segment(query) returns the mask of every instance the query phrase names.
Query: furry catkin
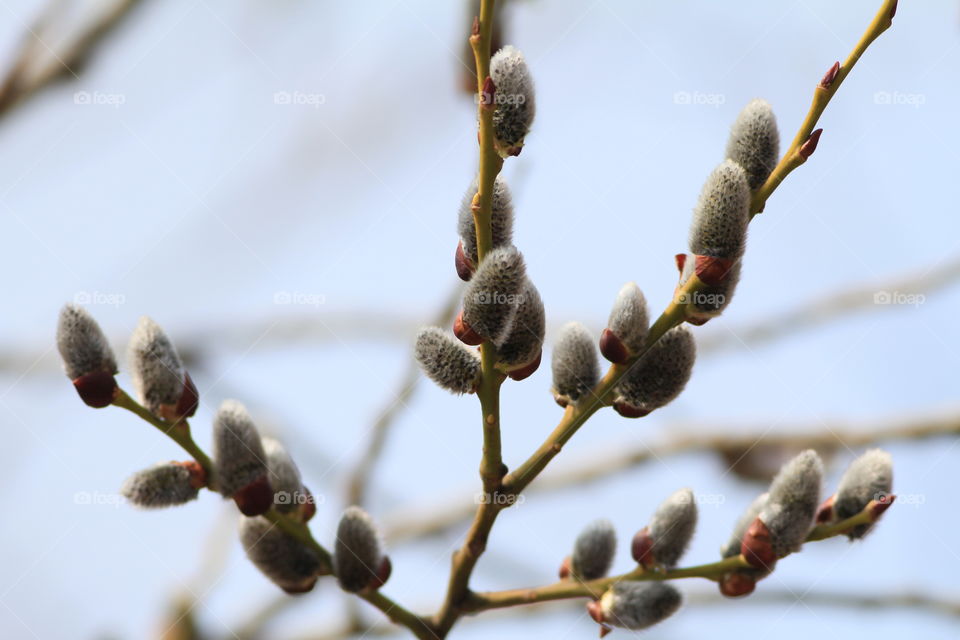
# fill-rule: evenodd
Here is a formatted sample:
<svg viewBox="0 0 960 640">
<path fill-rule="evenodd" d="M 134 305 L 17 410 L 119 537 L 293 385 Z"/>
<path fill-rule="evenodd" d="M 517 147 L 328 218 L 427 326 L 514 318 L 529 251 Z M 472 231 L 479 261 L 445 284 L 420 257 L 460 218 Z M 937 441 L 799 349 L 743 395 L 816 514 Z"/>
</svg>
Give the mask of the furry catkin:
<svg viewBox="0 0 960 640">
<path fill-rule="evenodd" d="M 223 496 L 232 497 L 239 491 L 267 474 L 266 454 L 262 446 L 261 440 L 254 423 L 244 405 L 235 400 L 224 400 L 214 419 L 213 448 L 217 479 L 217 488 Z"/>
<path fill-rule="evenodd" d="M 384 559 L 380 535 L 370 516 L 361 507 L 351 506 L 344 513 L 338 525 L 334 554 L 334 562 L 339 583 L 344 590 L 350 592 L 359 592 L 372 584 L 378 576 Z"/>
<path fill-rule="evenodd" d="M 481 337 L 499 347 L 505 339 L 512 325 L 518 305 L 518 300 L 526 281 L 525 265 L 521 254 L 514 246 L 493 249 L 484 258 L 467 287 L 464 295 L 463 320 Z"/>
<path fill-rule="evenodd" d="M 177 405 L 184 390 L 185 379 L 181 360 L 173 345 L 159 325 L 145 315 L 140 320 L 131 337 L 128 349 L 128 360 L 134 388 L 141 403 L 155 415 L 161 415 L 164 407 L 173 407 Z"/>
<path fill-rule="evenodd" d="M 606 576 L 611 568 L 616 549 L 616 534 L 611 522 L 602 518 L 590 524 L 580 533 L 575 542 L 574 549 L 571 559 L 571 574 L 581 580 L 592 580 Z"/>
<path fill-rule="evenodd" d="M 633 353 L 639 352 L 643 348 L 649 327 L 649 317 L 645 298 L 639 287 L 633 282 L 629 282 L 620 289 L 609 317 L 607 326 L 622 342 Z"/>
<path fill-rule="evenodd" d="M 679 591 L 671 585 L 661 582 L 640 582 L 622 581 L 614 584 L 602 597 L 599 604 L 603 622 L 613 626 L 631 630 L 640 630 L 648 628 L 668 618 L 678 610 L 683 600 Z"/>
<path fill-rule="evenodd" d="M 197 498 L 199 489 L 195 484 L 193 475 L 188 467 L 175 461 L 155 465 L 147 469 L 137 472 L 128 478 L 121 489 L 121 494 L 134 505 L 144 508 L 161 508 L 183 504 Z"/>
<path fill-rule="evenodd" d="M 768 497 L 768 493 L 763 493 L 754 499 L 735 524 L 733 531 L 729 540 L 721 549 L 721 554 L 723 558 L 733 557 L 741 554 L 741 547 L 743 538 L 751 524 L 755 521 L 766 504 Z"/>
<path fill-rule="evenodd" d="M 564 404 L 576 401 L 595 387 L 600 378 L 600 370 L 594 338 L 585 326 L 577 322 L 570 322 L 561 328 L 553 349 L 552 361 L 553 391 L 559 403 Z"/>
<path fill-rule="evenodd" d="M 678 396 L 682 391 L 690 377 L 696 354 L 696 346 L 692 333 L 683 325 L 670 330 L 654 344 L 646 354 L 628 369 L 628 373 L 621 379 L 616 389 L 620 399 L 629 405 L 649 412 L 666 405 Z"/>
<path fill-rule="evenodd" d="M 747 227 L 749 222 L 750 189 L 744 169 L 732 160 L 726 160 L 713 170 L 705 183 L 694 211 L 689 240 L 690 250 L 693 254 L 733 260 L 742 256 L 745 248 Z"/>
<path fill-rule="evenodd" d="M 772 172 L 779 160 L 779 134 L 776 120 L 771 106 L 766 100 L 754 99 L 746 105 L 740 113 L 732 126 L 726 149 L 726 157 L 743 167 L 751 190 L 755 190 L 762 186 Z"/>
<path fill-rule="evenodd" d="M 836 519 L 841 520 L 857 515 L 873 500 L 884 500 L 889 496 L 892 490 L 893 475 L 892 458 L 888 452 L 878 449 L 871 449 L 853 461 L 845 472 L 840 481 L 833 503 L 833 509 Z M 853 528 L 847 535 L 851 540 L 861 538 L 871 530 L 873 524 L 863 524 Z"/>
<path fill-rule="evenodd" d="M 441 329 L 434 327 L 425 327 L 420 330 L 417 337 L 414 356 L 424 373 L 440 387 L 457 394 L 472 393 L 478 384 L 481 368 L 480 357 L 476 350 L 469 348 Z"/>
<path fill-rule="evenodd" d="M 503 342 L 497 349 L 497 364 L 508 371 L 528 364 L 541 355 L 545 332 L 545 309 L 539 292 L 530 280 L 526 279 L 517 300 L 517 306 L 509 332 Z"/>
<path fill-rule="evenodd" d="M 265 576 L 288 593 L 303 593 L 311 590 L 316 582 L 321 566 L 321 561 L 313 550 L 282 530 L 273 523 L 262 516 L 240 519 L 240 538 L 247 557 Z"/>
<path fill-rule="evenodd" d="M 306 498 L 306 493 L 303 489 L 300 471 L 286 449 L 278 440 L 265 436 L 261 441 L 265 456 L 269 480 L 274 493 L 273 505 L 276 510 L 286 513 L 296 511 Z"/>
<path fill-rule="evenodd" d="M 742 257 L 731 262 L 724 279 L 716 284 L 702 286 L 699 290 L 690 294 L 683 294 L 686 296 L 681 302 L 691 305 L 692 309 L 690 316 L 692 320 L 704 321 L 722 314 L 732 300 L 741 276 Z M 695 256 L 688 255 L 681 273 L 678 287 L 682 287 L 695 272 Z"/>
<path fill-rule="evenodd" d="M 499 175 L 495 179 L 492 199 L 491 216 L 492 248 L 506 247 L 512 245 L 514 212 L 510 190 L 504 178 Z M 476 238 L 476 230 L 472 207 L 473 199 L 478 189 L 478 181 L 475 179 L 464 195 L 459 211 L 458 220 L 458 231 L 465 256 L 470 259 L 475 267 L 478 262 L 478 254 Z"/>
<path fill-rule="evenodd" d="M 769 488 L 767 501 L 758 516 L 768 529 L 773 550 L 777 557 L 781 558 L 799 549 L 813 525 L 820 498 L 823 470 L 822 461 L 814 450 L 805 450 L 784 465 L 773 480 Z"/>
<path fill-rule="evenodd" d="M 72 380 L 91 373 L 100 372 L 115 374 L 118 368 L 114 354 L 100 326 L 88 312 L 78 305 L 68 304 L 63 307 L 59 317 L 56 336 L 58 349 L 64 364 L 65 373 Z"/>
<path fill-rule="evenodd" d="M 504 157 L 518 155 L 523 147 L 525 137 L 528 133 L 535 115 L 535 103 L 533 82 L 523 54 L 513 46 L 507 45 L 495 53 L 490 60 L 490 76 L 495 86 L 495 107 L 493 118 L 495 145 L 499 154 Z"/>
<path fill-rule="evenodd" d="M 694 533 L 698 518 L 697 508 L 693 492 L 688 487 L 674 492 L 658 507 L 650 521 L 648 533 L 652 541 L 652 554 L 657 563 L 668 568 L 674 568 L 687 549 Z"/>
</svg>

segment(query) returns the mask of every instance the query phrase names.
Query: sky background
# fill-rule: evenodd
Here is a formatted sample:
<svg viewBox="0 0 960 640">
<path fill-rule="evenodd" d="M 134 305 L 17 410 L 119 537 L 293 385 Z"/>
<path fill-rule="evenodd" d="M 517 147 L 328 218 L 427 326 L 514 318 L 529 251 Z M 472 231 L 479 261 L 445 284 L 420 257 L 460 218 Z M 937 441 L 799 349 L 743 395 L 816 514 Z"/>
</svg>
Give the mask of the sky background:
<svg viewBox="0 0 960 640">
<path fill-rule="evenodd" d="M 371 423 L 403 377 L 417 325 L 429 321 L 455 284 L 456 207 L 476 168 L 475 109 L 463 91 L 463 44 L 470 22 L 464 2 L 236 2 L 201 0 L 174 3 L 144 2 L 94 56 L 80 79 L 54 86 L 0 120 L 0 211 L 4 281 L 0 347 L 1 484 L 0 636 L 7 638 L 151 638 L 168 626 L 167 610 L 181 593 L 195 595 L 197 621 L 212 638 L 231 638 L 257 608 L 279 592 L 246 561 L 236 539 L 234 509 L 210 493 L 176 511 L 142 512 L 118 502 L 117 489 L 132 471 L 185 454 L 153 429 L 122 410 L 85 408 L 60 370 L 53 343 L 57 312 L 66 301 L 85 302 L 123 354 L 126 337 L 145 313 L 183 344 L 202 398 L 193 432 L 208 450 L 210 419 L 223 398 L 241 399 L 264 429 L 286 441 L 322 505 L 311 525 L 317 540 L 330 545 L 342 503 L 344 475 L 363 449 Z M 960 256 L 958 209 L 960 15 L 955 2 L 902 2 L 893 27 L 871 46 L 819 121 L 825 131 L 815 156 L 779 188 L 752 226 L 742 282 L 730 310 L 695 333 L 733 346 L 703 355 L 684 394 L 669 407 L 636 422 L 602 411 L 579 432 L 555 463 L 558 468 L 614 447 L 662 443 L 677 433 L 852 428 L 955 411 L 960 342 L 955 323 L 960 287 L 916 291 L 918 304 L 878 305 L 762 345 L 740 340 L 741 328 L 838 290 L 873 283 L 879 293 L 904 274 L 928 274 Z M 756 96 L 772 102 L 786 144 L 806 113 L 813 88 L 834 60 L 843 60 L 875 13 L 880 1 L 663 2 L 515 0 L 505 10 L 507 40 L 524 51 L 536 83 L 538 114 L 522 155 L 504 163 L 516 200 L 515 240 L 546 303 L 550 330 L 576 319 L 599 331 L 621 284 L 636 280 L 657 313 L 677 282 L 672 255 L 685 251 L 691 209 L 708 172 L 721 160 L 729 127 L 741 107 Z M 762 637 L 956 638 L 958 620 L 906 609 L 850 610 L 806 602 L 806 593 L 924 594 L 958 601 L 957 437 L 885 444 L 895 458 L 897 504 L 862 545 L 836 539 L 808 546 L 757 588 L 797 597 L 764 606 L 747 600 L 691 605 L 644 636 L 741 638 L 746 625 Z M 538 493 L 502 515 L 473 579 L 478 590 L 550 583 L 583 524 L 600 517 L 612 519 L 622 540 L 615 571 L 630 568 L 627 541 L 666 496 L 685 485 L 710 498 L 685 563 L 712 562 L 740 512 L 763 487 L 739 480 L 713 455 L 669 457 L 595 484 L 562 493 Z M 369 512 L 383 522 L 470 494 L 476 487 L 481 434 L 475 397 L 455 398 L 425 382 L 395 425 L 373 480 Z M 463 526 L 446 535 L 391 548 L 395 574 L 383 591 L 419 611 L 434 611 L 442 597 L 450 554 L 461 542 Z M 550 396 L 549 351 L 538 374 L 503 389 L 504 459 L 516 467 L 561 418 Z M 465 620 L 455 638 L 589 638 L 597 632 L 579 601 L 535 616 Z M 272 622 L 268 638 L 296 638 L 336 628 L 344 620 L 344 597 L 327 580 Z M 35 0 L 0 0 L 0 61 L 8 62 L 42 3 Z M 860 449 L 837 443 L 828 488 Z M 226 554 L 223 571 L 207 576 L 200 564 L 213 548 Z M 693 597 L 713 597 L 713 583 L 691 580 L 677 585 Z M 101 2 L 72 2 L 76 15 Z"/>
</svg>

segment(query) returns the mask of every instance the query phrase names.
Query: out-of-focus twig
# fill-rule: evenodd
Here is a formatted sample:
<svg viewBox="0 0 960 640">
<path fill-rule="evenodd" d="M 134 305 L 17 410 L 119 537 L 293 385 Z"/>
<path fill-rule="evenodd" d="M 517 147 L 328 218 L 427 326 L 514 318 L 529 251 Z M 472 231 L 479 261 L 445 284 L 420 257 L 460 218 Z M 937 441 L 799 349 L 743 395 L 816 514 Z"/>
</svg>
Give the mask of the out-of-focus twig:
<svg viewBox="0 0 960 640">
<path fill-rule="evenodd" d="M 418 363 L 411 357 L 399 387 L 390 397 L 372 425 L 367 445 L 359 460 L 348 475 L 346 494 L 345 498 L 348 505 L 361 505 L 365 503 L 367 490 L 374 467 L 381 453 L 391 426 L 413 396 L 422 378 Z M 433 320 L 432 324 L 446 326 L 450 324 L 457 309 L 460 298 L 461 289 L 458 285 L 447 295 L 442 307 Z"/>
<path fill-rule="evenodd" d="M 960 602 L 943 599 L 920 593 L 900 593 L 868 595 L 845 592 L 824 592 L 811 590 L 799 595 L 794 591 L 786 590 L 759 590 L 748 599 L 753 604 L 782 604 L 791 605 L 800 602 L 810 605 L 858 609 L 886 609 L 893 608 L 914 609 L 929 613 L 956 617 L 960 617 Z M 699 592 L 690 594 L 686 598 L 688 605 L 697 606 L 730 605 L 730 600 L 714 593 Z"/>
<path fill-rule="evenodd" d="M 745 343 L 751 345 L 772 341 L 784 337 L 795 336 L 799 331 L 823 325 L 855 312 L 898 308 L 895 298 L 899 294 L 916 294 L 926 296 L 957 282 L 960 277 L 960 257 L 926 268 L 921 272 L 879 282 L 861 284 L 845 291 L 834 292 L 782 313 L 767 315 L 754 323 L 726 331 L 708 334 L 697 340 L 699 353 L 713 353 L 724 349 L 740 347 Z"/>
<path fill-rule="evenodd" d="M 960 434 L 960 410 L 944 415 L 921 419 L 913 418 L 868 429 L 833 426 L 816 430 L 798 428 L 788 433 L 766 433 L 766 429 L 757 429 L 745 435 L 726 435 L 737 429 L 698 427 L 696 432 L 678 425 L 665 430 L 674 433 L 685 430 L 689 435 L 679 436 L 665 443 L 649 446 L 624 443 L 585 457 L 583 462 L 572 464 L 547 473 L 529 488 L 530 492 L 547 492 L 586 485 L 649 462 L 683 454 L 708 452 L 720 454 L 725 460 L 736 460 L 757 449 L 782 449 L 794 451 L 810 447 L 827 452 L 841 446 L 855 448 L 890 441 L 916 440 Z M 384 520 L 386 536 L 392 543 L 443 533 L 463 525 L 471 516 L 475 507 L 472 495 L 466 492 L 458 498 L 426 509 L 407 506 L 401 508 L 397 514 L 389 514 Z M 725 435 L 707 435 L 704 431 Z"/>
<path fill-rule="evenodd" d="M 24 36 L 23 42 L 13 62 L 0 83 L 0 117 L 44 88 L 65 77 L 78 78 L 79 71 L 98 46 L 111 32 L 115 30 L 141 0 L 118 0 L 83 25 L 61 50 L 55 50 L 44 40 L 63 11 L 62 1 L 51 1 Z"/>
</svg>

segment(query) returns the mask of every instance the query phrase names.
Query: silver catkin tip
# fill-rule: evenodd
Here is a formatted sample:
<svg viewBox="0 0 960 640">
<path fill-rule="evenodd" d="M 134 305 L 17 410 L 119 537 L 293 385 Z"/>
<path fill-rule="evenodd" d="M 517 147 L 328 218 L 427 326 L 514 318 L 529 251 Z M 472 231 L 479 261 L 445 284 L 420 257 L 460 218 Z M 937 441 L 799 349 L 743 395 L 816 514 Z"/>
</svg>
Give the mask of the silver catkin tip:
<svg viewBox="0 0 960 640">
<path fill-rule="evenodd" d="M 679 591 L 671 585 L 660 582 L 640 582 L 623 581 L 614 584 L 602 597 L 600 603 L 604 621 L 613 626 L 633 630 L 640 630 L 648 628 L 668 618 L 678 610 L 682 603 L 682 597 Z"/>
<path fill-rule="evenodd" d="M 858 514 L 873 500 L 884 500 L 891 494 L 893 482 L 893 471 L 892 456 L 887 452 L 880 449 L 871 449 L 853 461 L 841 478 L 833 503 L 834 516 L 841 520 Z M 872 529 L 872 524 L 856 526 L 848 535 L 851 539 L 861 538 Z"/>
<path fill-rule="evenodd" d="M 497 364 L 509 369 L 514 369 L 529 364 L 541 354 L 545 333 L 545 308 L 539 292 L 530 280 L 526 279 L 517 300 L 517 308 L 509 331 L 503 342 L 497 349 Z"/>
<path fill-rule="evenodd" d="M 619 291 L 608 320 L 608 327 L 633 353 L 641 350 L 647 335 L 649 327 L 649 317 L 645 298 L 639 287 L 633 282 L 628 282 Z"/>
<path fill-rule="evenodd" d="M 771 106 L 767 101 L 760 99 L 753 99 L 740 113 L 732 126 L 726 150 L 726 157 L 744 167 L 750 189 L 755 190 L 764 184 L 779 160 L 779 134 L 776 119 Z"/>
<path fill-rule="evenodd" d="M 73 380 L 87 374 L 104 371 L 113 374 L 117 372 L 117 363 L 112 350 L 99 325 L 87 311 L 78 305 L 69 304 L 64 306 L 60 313 L 56 336 L 58 349 L 64 364 L 64 369 L 68 377 Z"/>
<path fill-rule="evenodd" d="M 769 493 L 763 493 L 754 499 L 735 524 L 734 529 L 729 540 L 721 549 L 721 554 L 723 558 L 733 557 L 741 554 L 742 540 L 748 529 L 760 514 L 767 502 Z"/>
<path fill-rule="evenodd" d="M 221 494 L 230 498 L 238 491 L 267 473 L 266 454 L 263 449 L 260 437 L 253 421 L 244 405 L 235 400 L 224 400 L 214 419 L 213 448 L 217 479 L 217 487 Z"/>
<path fill-rule="evenodd" d="M 468 347 L 438 327 L 426 327 L 421 329 L 417 336 L 414 355 L 424 373 L 440 387 L 457 394 L 472 393 L 478 384 L 481 368 L 480 357 L 476 350 Z"/>
<path fill-rule="evenodd" d="M 463 320 L 480 336 L 498 346 L 502 344 L 511 328 L 518 305 L 518 298 L 526 281 L 526 270 L 522 255 L 514 246 L 493 249 L 483 259 L 465 291 L 463 303 Z"/>
<path fill-rule="evenodd" d="M 523 54 L 513 46 L 506 45 L 493 55 L 490 62 L 490 76 L 495 86 L 495 108 L 493 116 L 496 143 L 502 154 L 515 156 L 523 145 L 525 137 L 528 133 L 535 115 L 535 102 L 533 82 Z"/>
<path fill-rule="evenodd" d="M 552 361 L 553 391 L 556 396 L 574 402 L 595 387 L 600 378 L 600 369 L 595 341 L 587 328 L 579 322 L 572 322 L 562 326 L 553 349 Z"/>
<path fill-rule="evenodd" d="M 491 215 L 492 248 L 504 247 L 512 245 L 514 212 L 511 194 L 505 179 L 498 175 L 495 181 L 492 200 Z M 464 195 L 459 211 L 458 220 L 458 231 L 465 255 L 476 265 L 478 261 L 475 224 L 473 216 L 472 203 L 478 188 L 478 181 L 475 179 Z"/>
<path fill-rule="evenodd" d="M 741 166 L 730 160 L 726 160 L 712 172 L 705 183 L 694 211 L 689 240 L 690 250 L 693 254 L 730 259 L 739 258 L 744 252 L 746 240 L 751 194 L 745 171 Z"/>
<path fill-rule="evenodd" d="M 642 358 L 632 365 L 617 387 L 619 397 L 632 406 L 649 411 L 665 406 L 682 392 L 691 375 L 696 356 L 696 345 L 692 333 L 684 326 L 679 326 L 667 332 Z"/>
<path fill-rule="evenodd" d="M 380 535 L 370 516 L 361 507 L 351 506 L 344 512 L 338 526 L 334 557 L 337 578 L 342 588 L 349 592 L 359 592 L 371 584 L 377 576 L 383 560 L 383 550 Z"/>
<path fill-rule="evenodd" d="M 617 544 L 615 529 L 610 521 L 602 519 L 593 522 L 583 529 L 575 541 L 574 549 L 571 559 L 571 574 L 582 580 L 592 580 L 606 576 L 612 566 Z"/>
<path fill-rule="evenodd" d="M 286 591 L 293 593 L 309 591 L 316 581 L 322 562 L 313 550 L 279 528 L 272 522 L 261 516 L 240 518 L 240 539 L 247 556 L 250 560 L 266 577 Z"/>
<path fill-rule="evenodd" d="M 183 504 L 197 498 L 199 489 L 191 486 L 191 473 L 185 466 L 172 462 L 158 464 L 134 474 L 127 479 L 121 489 L 121 494 L 134 505 L 144 508 L 161 508 Z"/>
<path fill-rule="evenodd" d="M 274 493 L 274 508 L 282 512 L 296 511 L 306 498 L 306 494 L 303 490 L 300 471 L 284 446 L 276 439 L 269 437 L 263 437 L 261 441 L 265 456 L 269 481 Z"/>
<path fill-rule="evenodd" d="M 658 563 L 668 568 L 675 567 L 687 549 L 695 531 L 698 518 L 698 512 L 693 492 L 688 487 L 674 492 L 658 507 L 650 522 L 649 534 L 653 542 L 652 553 Z"/>
<path fill-rule="evenodd" d="M 799 549 L 813 525 L 820 499 L 823 471 L 823 464 L 818 454 L 812 450 L 806 450 L 787 462 L 781 469 L 770 485 L 767 502 L 759 516 L 768 529 L 774 552 L 779 558 Z"/>
<path fill-rule="evenodd" d="M 163 405 L 177 405 L 184 388 L 184 372 L 180 358 L 171 342 L 158 324 L 148 317 L 144 316 L 140 320 L 131 337 L 128 349 L 128 361 L 135 391 L 141 403 L 153 413 L 159 415 Z"/>
</svg>

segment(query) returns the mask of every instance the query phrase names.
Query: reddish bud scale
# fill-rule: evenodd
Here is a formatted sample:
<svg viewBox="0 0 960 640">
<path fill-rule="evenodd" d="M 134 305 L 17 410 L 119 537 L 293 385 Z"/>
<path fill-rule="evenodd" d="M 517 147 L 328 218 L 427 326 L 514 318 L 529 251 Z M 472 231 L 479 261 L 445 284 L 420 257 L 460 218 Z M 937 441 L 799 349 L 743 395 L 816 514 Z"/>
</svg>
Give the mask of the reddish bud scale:
<svg viewBox="0 0 960 640">
<path fill-rule="evenodd" d="M 310 592 L 314 587 L 318 579 L 317 577 L 313 577 L 313 578 L 304 582 L 293 585 L 285 585 L 281 587 L 283 591 L 289 595 L 297 595 Z"/>
<path fill-rule="evenodd" d="M 833 504 L 835 499 L 835 495 L 830 495 L 821 505 L 818 509 L 815 519 L 815 523 L 827 523 L 833 519 Z"/>
<path fill-rule="evenodd" d="M 772 570 L 776 563 L 777 559 L 776 553 L 774 552 L 769 530 L 758 516 L 747 530 L 741 544 L 741 553 L 749 564 L 759 569 Z"/>
<path fill-rule="evenodd" d="M 495 105 L 495 96 L 496 88 L 494 82 L 491 77 L 488 76 L 484 81 L 480 101 L 482 107 L 486 109 L 493 109 Z"/>
<path fill-rule="evenodd" d="M 558 576 L 560 580 L 565 580 L 569 578 L 571 574 L 571 556 L 566 556 L 563 560 L 558 571 Z"/>
<path fill-rule="evenodd" d="M 105 371 L 98 371 L 80 376 L 72 381 L 83 402 L 92 408 L 103 408 L 112 404 L 119 390 L 113 373 Z"/>
<path fill-rule="evenodd" d="M 470 259 L 464 253 L 462 241 L 458 243 L 455 255 L 455 266 L 458 276 L 461 280 L 466 281 L 470 280 L 475 270 L 475 267 Z"/>
<path fill-rule="evenodd" d="M 718 582 L 719 589 L 721 594 L 727 597 L 740 597 L 748 595 L 754 591 L 756 586 L 756 581 L 755 577 L 744 572 L 732 572 L 723 575 Z"/>
<path fill-rule="evenodd" d="M 540 352 L 532 362 L 517 369 L 511 371 L 507 374 L 512 380 L 519 381 L 525 379 L 531 375 L 540 367 L 542 360 L 542 349 Z"/>
<path fill-rule="evenodd" d="M 836 61 L 826 73 L 820 82 L 819 87 L 823 89 L 828 89 L 832 85 L 836 78 L 841 67 L 839 61 Z"/>
<path fill-rule="evenodd" d="M 316 504 L 312 494 L 306 486 L 302 486 L 302 491 L 305 497 L 304 502 L 300 509 L 301 513 L 302 522 L 306 523 L 313 518 L 316 513 Z"/>
<path fill-rule="evenodd" d="M 463 313 L 462 309 L 455 319 L 453 327 L 453 332 L 457 338 L 467 345 L 474 346 L 481 344 L 484 339 L 466 323 L 463 318 Z"/>
<path fill-rule="evenodd" d="M 630 352 L 619 337 L 610 329 L 606 327 L 601 334 L 599 346 L 602 355 L 609 361 L 618 364 L 624 364 L 629 360 Z"/>
<path fill-rule="evenodd" d="M 649 533 L 649 527 L 645 527 L 637 532 L 634 537 L 631 544 L 631 553 L 634 560 L 645 568 L 652 568 L 655 564 L 655 559 L 652 552 L 653 550 L 654 542 Z"/>
<path fill-rule="evenodd" d="M 716 257 L 697 255 L 695 257 L 695 275 L 705 284 L 711 286 L 716 286 L 722 284 L 727 277 L 734 264 L 734 260 Z"/>
<path fill-rule="evenodd" d="M 387 583 L 392 572 L 392 562 L 388 556 L 384 556 L 379 567 L 376 575 L 372 578 L 368 588 L 372 590 L 377 590 Z"/>
<path fill-rule="evenodd" d="M 204 469 L 198 462 L 192 460 L 190 461 L 178 462 L 174 463 L 189 470 L 190 476 L 190 486 L 195 489 L 198 489 L 206 486 L 207 482 L 206 472 Z"/>
<path fill-rule="evenodd" d="M 602 607 L 599 601 L 594 600 L 586 604 L 587 610 L 592 619 L 599 624 L 603 624 L 604 622 Z"/>
<path fill-rule="evenodd" d="M 242 514 L 249 517 L 254 516 L 261 515 L 269 510 L 273 504 L 274 494 L 266 473 L 238 491 L 232 496 Z"/>
<path fill-rule="evenodd" d="M 179 417 L 186 418 L 192 417 L 195 413 L 199 404 L 199 395 L 197 389 L 188 372 L 184 372 L 184 386 L 180 398 L 176 407 L 176 412 Z"/>
<path fill-rule="evenodd" d="M 880 499 L 872 501 L 868 506 L 869 511 L 874 521 L 875 521 L 892 505 L 895 500 L 896 496 L 892 494 L 889 494 Z"/>
<path fill-rule="evenodd" d="M 823 128 L 813 131 L 804 143 L 800 146 L 798 153 L 804 159 L 809 158 L 815 151 L 822 133 Z"/>
<path fill-rule="evenodd" d="M 653 410 L 644 409 L 630 404 L 622 400 L 618 400 L 613 403 L 614 410 L 620 415 L 627 418 L 641 418 L 650 414 Z"/>
</svg>

